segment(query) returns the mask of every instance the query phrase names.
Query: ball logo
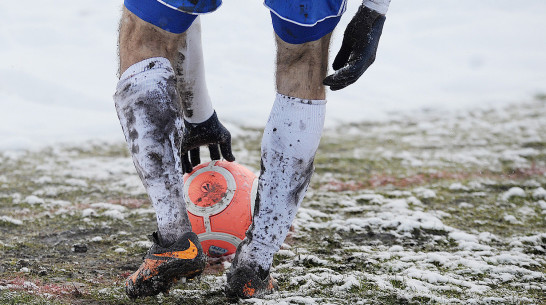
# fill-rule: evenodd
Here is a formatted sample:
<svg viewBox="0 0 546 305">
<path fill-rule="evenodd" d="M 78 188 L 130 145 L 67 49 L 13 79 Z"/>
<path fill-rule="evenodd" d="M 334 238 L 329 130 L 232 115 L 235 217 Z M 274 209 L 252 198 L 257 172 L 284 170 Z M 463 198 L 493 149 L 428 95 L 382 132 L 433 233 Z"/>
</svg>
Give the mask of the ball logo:
<svg viewBox="0 0 546 305">
<path fill-rule="evenodd" d="M 243 166 L 234 162 L 220 161 L 212 161 L 197 166 L 193 172 L 184 176 L 184 196 L 192 229 L 198 236 L 204 251 L 210 256 L 215 257 L 232 254 L 245 236 L 246 231 L 251 223 L 257 187 L 257 178 L 252 172 Z"/>
<path fill-rule="evenodd" d="M 203 184 L 201 188 L 204 193 L 208 193 L 212 191 L 213 191 L 213 189 L 211 185 L 212 184 L 206 183 L 204 184 Z"/>
<path fill-rule="evenodd" d="M 208 252 L 210 256 L 217 257 L 225 255 L 228 251 L 227 249 L 222 248 L 212 245 L 211 245 L 208 250 Z"/>
</svg>

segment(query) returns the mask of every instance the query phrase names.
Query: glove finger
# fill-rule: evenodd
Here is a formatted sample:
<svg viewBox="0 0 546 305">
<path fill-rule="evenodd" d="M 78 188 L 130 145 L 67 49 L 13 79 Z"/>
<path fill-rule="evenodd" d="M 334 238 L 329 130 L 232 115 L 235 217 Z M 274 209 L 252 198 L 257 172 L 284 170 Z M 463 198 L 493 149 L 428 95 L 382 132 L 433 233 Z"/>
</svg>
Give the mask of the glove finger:
<svg viewBox="0 0 546 305">
<path fill-rule="evenodd" d="M 189 160 L 188 155 L 187 153 L 181 156 L 182 168 L 184 173 L 192 173 L 190 172 L 194 169 L 193 168 Z"/>
<path fill-rule="evenodd" d="M 354 63 L 346 66 L 340 69 L 335 73 L 327 77 L 323 81 L 324 85 L 330 86 L 330 89 L 335 88 L 335 90 L 341 89 L 355 82 L 359 78 L 361 74 L 356 70 Z"/>
<path fill-rule="evenodd" d="M 218 144 L 212 144 L 208 145 L 211 160 L 219 160 L 221 159 L 220 152 L 218 146 Z"/>
<path fill-rule="evenodd" d="M 223 158 L 228 161 L 231 162 L 235 161 L 235 158 L 233 154 L 232 155 L 231 143 L 231 139 L 226 140 L 228 141 L 222 142 L 220 144 L 220 149 L 222 153 Z"/>
<path fill-rule="evenodd" d="M 380 38 L 385 20 L 385 16 L 380 16 L 374 23 L 367 39 L 364 43 L 357 43 L 352 46 L 353 51 L 343 67 L 339 67 L 335 73 L 327 77 L 323 80 L 323 84 L 329 86 L 332 91 L 340 90 L 356 82 L 362 75 L 374 62 Z"/>
<path fill-rule="evenodd" d="M 342 67 L 346 65 L 350 57 L 352 49 L 351 44 L 348 40 L 350 40 L 346 37 L 344 37 L 341 47 L 333 62 L 332 66 L 334 70 L 338 70 L 342 68 Z"/>
<path fill-rule="evenodd" d="M 330 86 L 330 90 L 333 91 L 337 91 L 342 89 L 348 86 L 343 85 L 341 86 Z"/>
<path fill-rule="evenodd" d="M 200 164 L 200 148 L 198 147 L 193 149 L 189 151 L 191 163 L 192 166 L 196 166 Z"/>
</svg>

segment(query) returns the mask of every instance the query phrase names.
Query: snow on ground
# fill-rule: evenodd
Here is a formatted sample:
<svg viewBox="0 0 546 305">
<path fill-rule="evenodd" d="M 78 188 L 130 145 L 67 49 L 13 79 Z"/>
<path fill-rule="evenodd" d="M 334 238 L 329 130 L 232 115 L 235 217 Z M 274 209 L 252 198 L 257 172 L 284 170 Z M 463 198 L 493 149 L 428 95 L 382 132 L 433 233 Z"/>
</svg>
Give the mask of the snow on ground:
<svg viewBox="0 0 546 305">
<path fill-rule="evenodd" d="M 546 91 L 546 41 L 542 29 L 546 28 L 546 1 L 534 0 L 518 3 L 509 0 L 481 1 L 464 0 L 434 1 L 423 0 L 392 1 L 376 62 L 359 83 L 342 91 L 329 94 L 327 125 L 351 121 L 390 119 L 389 112 L 425 108 L 457 109 L 519 102 Z M 111 99 L 116 83 L 116 42 L 121 0 L 79 1 L 58 0 L 32 1 L 1 1 L 0 6 L 0 55 L 3 59 L 0 65 L 0 149 L 21 149 L 59 142 L 85 141 L 91 138 L 121 140 L 122 136 Z M 203 17 L 205 56 L 210 92 L 219 115 L 225 120 L 241 125 L 264 126 L 273 98 L 274 43 L 268 12 L 259 1 L 249 1 L 242 7 L 238 1 L 226 0 L 218 12 Z M 342 31 L 356 10 L 359 0 L 351 2 L 332 43 L 332 59 L 341 43 Z"/>
<path fill-rule="evenodd" d="M 254 299 L 239 303 L 255 304 L 540 304 L 546 289 L 546 120 L 545 100 L 536 101 L 499 108 L 462 110 L 456 112 L 424 111 L 392 113 L 393 121 L 341 125 L 327 130 L 316 159 L 316 172 L 307 196 L 296 217 L 293 229 L 275 260 L 272 272 L 282 289 L 262 300 Z M 140 265 L 142 255 L 151 244 L 143 237 L 154 229 L 154 214 L 122 141 L 115 144 L 92 142 L 79 146 L 56 146 L 32 152 L 0 153 L 0 230 L 4 233 L 0 239 L 0 300 L 40 300 L 50 294 L 50 300 L 85 299 L 92 303 L 121 303 L 129 301 L 124 295 L 122 280 Z M 143 300 L 144 304 L 191 302 L 198 304 L 225 304 L 223 268 L 229 267 L 229 261 L 211 262 L 210 270 L 200 280 L 177 285 L 170 295 Z M 245 135 L 234 139 L 234 152 L 241 162 L 254 169 L 259 167 L 259 129 L 240 128 Z M 50 287 L 59 287 L 53 295 Z"/>
</svg>

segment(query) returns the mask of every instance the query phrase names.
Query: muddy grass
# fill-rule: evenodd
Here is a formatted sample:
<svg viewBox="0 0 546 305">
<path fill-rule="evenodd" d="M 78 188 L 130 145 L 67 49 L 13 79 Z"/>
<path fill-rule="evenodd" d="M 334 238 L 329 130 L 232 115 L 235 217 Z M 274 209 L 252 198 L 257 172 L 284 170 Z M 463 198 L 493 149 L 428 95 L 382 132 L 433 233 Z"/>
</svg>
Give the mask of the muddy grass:
<svg viewBox="0 0 546 305">
<path fill-rule="evenodd" d="M 275 259 L 272 272 L 282 289 L 264 300 L 247 300 L 239 303 L 299 304 L 541 304 L 546 293 L 546 105 L 543 98 L 501 109 L 482 109 L 455 113 L 417 112 L 410 115 L 394 114 L 392 121 L 344 125 L 326 131 L 316 161 L 316 173 L 291 233 Z M 93 142 L 78 146 L 64 145 L 25 152 L 0 152 L 0 304 L 134 304 L 124 294 L 124 279 L 137 268 L 150 243 L 145 237 L 155 229 L 155 216 L 136 174 L 124 143 Z M 211 262 L 206 274 L 199 279 L 176 285 L 170 294 L 138 300 L 136 304 L 226 304 L 224 269 L 230 261 Z M 258 171 L 260 130 L 243 129 L 233 144 L 238 161 Z"/>
</svg>

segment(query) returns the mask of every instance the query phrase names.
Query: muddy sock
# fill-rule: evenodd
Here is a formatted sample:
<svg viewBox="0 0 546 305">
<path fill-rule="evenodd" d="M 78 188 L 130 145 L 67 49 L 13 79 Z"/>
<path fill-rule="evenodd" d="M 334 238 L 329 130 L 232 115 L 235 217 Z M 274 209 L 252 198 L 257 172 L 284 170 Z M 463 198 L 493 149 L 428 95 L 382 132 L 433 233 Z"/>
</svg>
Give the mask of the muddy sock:
<svg viewBox="0 0 546 305">
<path fill-rule="evenodd" d="M 191 227 L 186 210 L 182 192 L 183 186 L 179 155 L 175 144 L 182 122 L 174 72 L 169 61 L 164 58 L 151 58 L 140 62 L 130 67 L 121 77 L 114 96 L 117 113 L 137 171 L 147 191 L 156 213 L 158 228 L 165 244 L 174 242 L 185 232 L 191 231 Z"/>
<path fill-rule="evenodd" d="M 258 190 L 254 214 L 253 223 L 238 251 L 236 264 L 242 263 L 252 266 L 258 266 L 265 270 L 269 270 L 275 253 L 279 250 L 287 234 L 308 186 L 314 169 L 313 164 L 314 157 L 319 144 L 324 122 L 326 100 L 304 100 L 278 94 L 264 131 L 261 150 L 262 168 L 258 184 Z"/>
<path fill-rule="evenodd" d="M 176 64 L 176 75 L 178 82 L 178 87 L 184 112 L 184 118 L 190 123 L 202 123 L 211 117 L 214 111 L 206 84 L 204 63 L 201 39 L 201 29 L 200 18 L 198 17 L 186 32 L 186 43 L 181 45 L 178 50 L 179 54 Z"/>
</svg>

